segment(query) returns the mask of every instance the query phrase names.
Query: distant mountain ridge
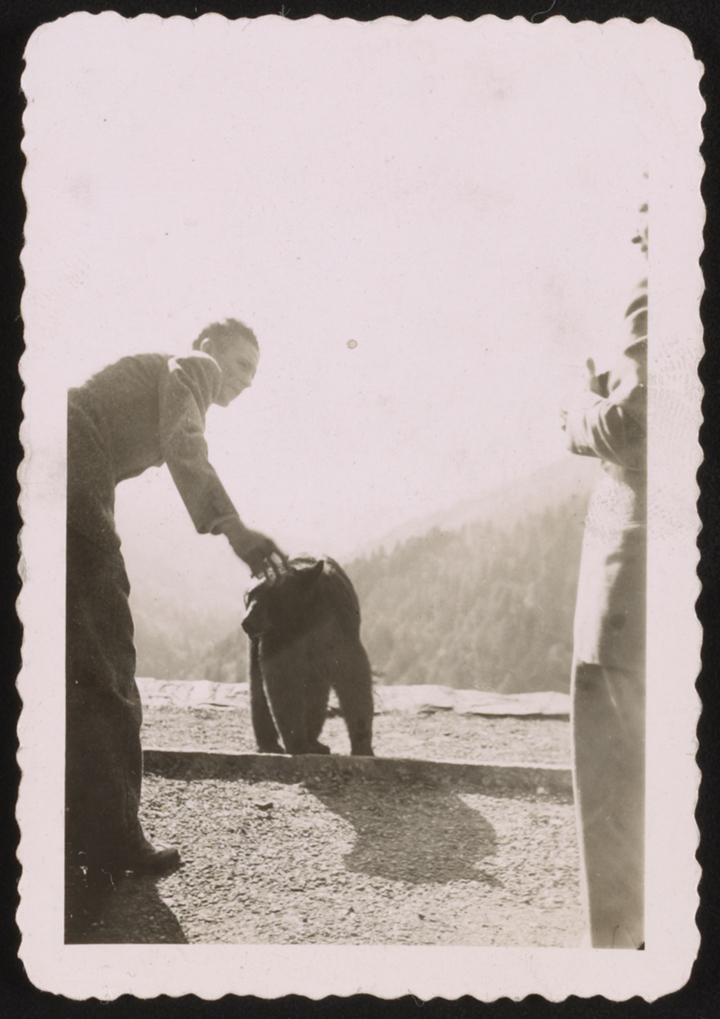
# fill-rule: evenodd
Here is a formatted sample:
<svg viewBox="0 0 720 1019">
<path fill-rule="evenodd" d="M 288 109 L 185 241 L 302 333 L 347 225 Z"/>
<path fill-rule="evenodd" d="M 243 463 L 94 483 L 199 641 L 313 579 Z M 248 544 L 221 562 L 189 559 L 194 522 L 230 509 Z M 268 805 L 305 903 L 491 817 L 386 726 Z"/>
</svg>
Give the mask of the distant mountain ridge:
<svg viewBox="0 0 720 1019">
<path fill-rule="evenodd" d="M 553 504 L 558 504 L 566 500 L 575 500 L 582 513 L 598 467 L 598 461 L 592 458 L 567 456 L 524 477 L 510 481 L 480 496 L 461 500 L 447 510 L 441 510 L 428 515 L 412 519 L 392 529 L 376 540 L 367 544 L 360 552 L 363 557 L 379 550 L 390 551 L 398 544 L 437 528 L 444 531 L 458 530 L 465 525 L 480 520 L 495 519 L 499 525 L 514 523 L 527 511 L 539 511 Z"/>
</svg>

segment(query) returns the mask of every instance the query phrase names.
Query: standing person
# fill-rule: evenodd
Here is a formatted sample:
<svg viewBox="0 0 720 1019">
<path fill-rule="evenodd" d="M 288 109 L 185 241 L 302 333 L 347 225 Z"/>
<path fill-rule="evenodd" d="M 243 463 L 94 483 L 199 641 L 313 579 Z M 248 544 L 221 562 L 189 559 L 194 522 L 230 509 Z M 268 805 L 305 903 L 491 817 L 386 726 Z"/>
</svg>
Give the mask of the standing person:
<svg viewBox="0 0 720 1019">
<path fill-rule="evenodd" d="M 142 758 L 140 741 L 141 705 L 135 678 L 134 630 L 128 600 L 130 590 L 114 519 L 115 485 L 165 462 L 198 532 L 226 535 L 232 548 L 256 576 L 272 576 L 283 569 L 284 557 L 270 538 L 245 527 L 208 459 L 204 435 L 205 415 L 212 403 L 225 407 L 251 385 L 259 360 L 258 340 L 248 327 L 233 318 L 207 327 L 194 342 L 192 352 L 181 358 L 157 353 L 128 356 L 99 372 L 80 388 L 70 390 L 68 413 L 68 467 L 66 640 L 66 862 L 86 865 L 93 874 L 164 873 L 180 865 L 178 850 L 154 847 L 145 837 L 138 816 L 141 788 Z"/>
<path fill-rule="evenodd" d="M 603 465 L 590 500 L 586 521 L 575 615 L 572 699 L 574 781 L 586 905 L 593 948 L 639 948 L 644 946 L 645 684 L 647 332 L 648 308 L 647 283 L 644 279 L 625 315 L 627 332 L 616 363 L 600 376 L 589 359 L 587 391 L 575 409 L 563 413 L 569 448 L 575 454 L 598 457 Z M 634 240 L 647 252 L 647 229 Z"/>
</svg>

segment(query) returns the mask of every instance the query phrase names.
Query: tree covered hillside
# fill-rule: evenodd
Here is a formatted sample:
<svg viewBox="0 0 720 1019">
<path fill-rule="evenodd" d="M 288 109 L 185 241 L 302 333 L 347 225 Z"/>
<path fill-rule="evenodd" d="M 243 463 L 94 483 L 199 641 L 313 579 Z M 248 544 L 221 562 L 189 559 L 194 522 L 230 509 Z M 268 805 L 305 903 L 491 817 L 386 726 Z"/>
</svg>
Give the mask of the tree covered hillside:
<svg viewBox="0 0 720 1019">
<path fill-rule="evenodd" d="M 344 565 L 357 589 L 362 609 L 362 638 L 380 684 L 434 683 L 459 688 L 487 689 L 507 693 L 537 690 L 568 690 L 572 650 L 572 626 L 586 495 L 575 493 L 556 504 L 525 511 L 517 503 L 506 519 L 483 519 L 449 532 L 436 527 L 423 535 L 410 538 L 389 552 L 379 551 Z M 240 627 L 199 660 L 187 677 L 230 682 L 246 681 L 247 644 Z"/>
<path fill-rule="evenodd" d="M 410 539 L 390 554 L 380 553 L 351 563 L 347 569 L 358 591 L 363 613 L 363 639 L 374 668 L 386 684 L 436 683 L 452 687 L 494 690 L 507 693 L 534 690 L 568 690 L 572 649 L 572 623 L 582 537 L 582 518 L 575 499 L 558 506 L 533 513 L 505 528 L 491 521 L 481 521 L 451 533 L 436 529 L 421 537 Z"/>
</svg>

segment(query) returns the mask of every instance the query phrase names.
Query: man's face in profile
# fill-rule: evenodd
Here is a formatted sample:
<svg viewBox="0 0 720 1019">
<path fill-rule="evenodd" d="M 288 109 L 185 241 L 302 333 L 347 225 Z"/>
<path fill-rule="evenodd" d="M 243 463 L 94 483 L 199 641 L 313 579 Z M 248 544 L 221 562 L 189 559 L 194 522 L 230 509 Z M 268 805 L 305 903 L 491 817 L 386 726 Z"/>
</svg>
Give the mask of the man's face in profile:
<svg viewBox="0 0 720 1019">
<path fill-rule="evenodd" d="M 250 387 L 254 378 L 259 360 L 259 352 L 253 343 L 242 336 L 235 340 L 223 343 L 210 342 L 205 349 L 217 362 L 222 370 L 223 378 L 221 389 L 214 402 L 220 406 L 226 407 L 246 389 Z"/>
</svg>

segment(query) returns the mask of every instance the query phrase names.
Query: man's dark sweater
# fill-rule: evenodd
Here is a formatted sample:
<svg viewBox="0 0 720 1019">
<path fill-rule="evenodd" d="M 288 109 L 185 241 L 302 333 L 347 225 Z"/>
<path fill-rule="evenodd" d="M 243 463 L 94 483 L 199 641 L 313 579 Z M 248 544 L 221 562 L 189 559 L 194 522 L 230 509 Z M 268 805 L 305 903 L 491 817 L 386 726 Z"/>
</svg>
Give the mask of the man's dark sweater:
<svg viewBox="0 0 720 1019">
<path fill-rule="evenodd" d="M 68 428 L 68 524 L 101 547 L 114 550 L 120 545 L 114 527 L 114 486 L 121 481 L 139 475 L 149 467 L 165 463 L 199 533 L 220 532 L 227 521 L 239 516 L 209 460 L 204 433 L 206 412 L 219 392 L 223 375 L 216 361 L 205 353 L 195 352 L 183 358 L 154 353 L 128 356 L 99 372 L 80 388 L 70 390 Z"/>
</svg>

